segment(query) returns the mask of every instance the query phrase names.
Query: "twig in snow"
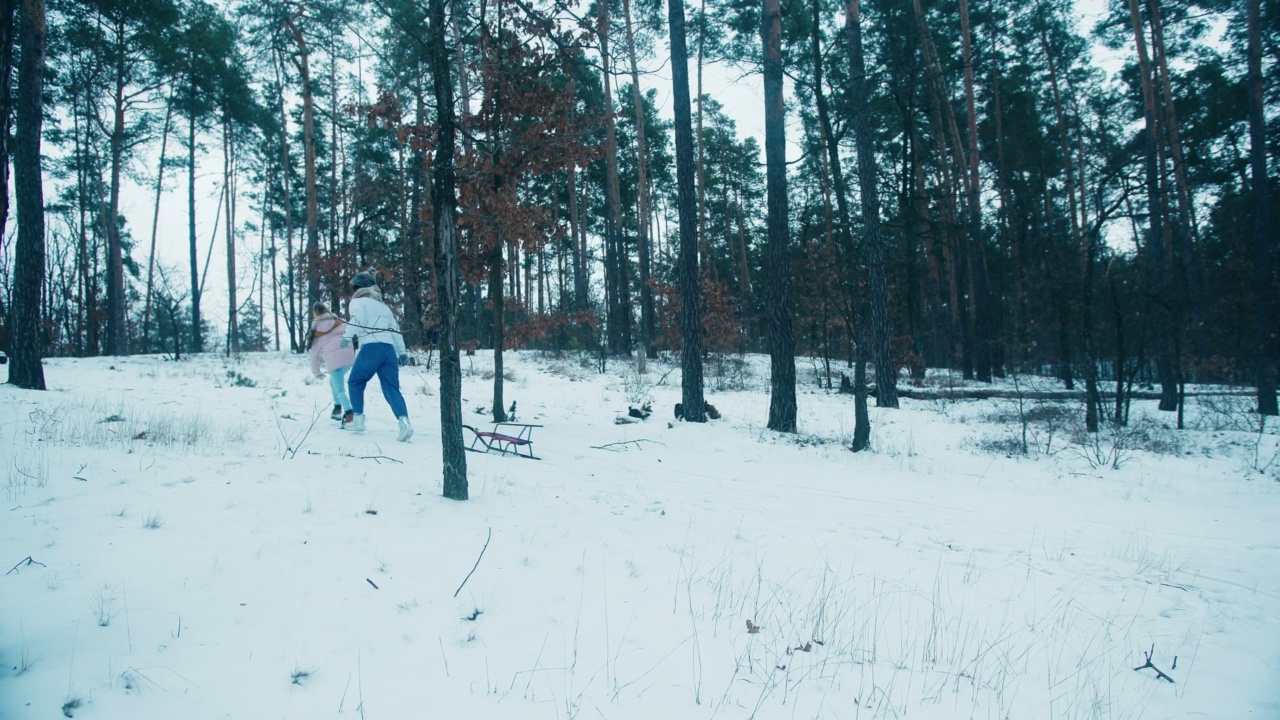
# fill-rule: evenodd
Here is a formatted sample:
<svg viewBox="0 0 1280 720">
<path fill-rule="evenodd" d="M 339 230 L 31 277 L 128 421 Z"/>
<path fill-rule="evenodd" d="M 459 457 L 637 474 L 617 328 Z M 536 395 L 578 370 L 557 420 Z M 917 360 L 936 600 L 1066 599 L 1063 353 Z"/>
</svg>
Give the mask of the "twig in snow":
<svg viewBox="0 0 1280 720">
<path fill-rule="evenodd" d="M 646 442 L 661 445 L 665 447 L 665 444 L 660 442 L 642 438 L 641 439 L 622 441 L 610 443 L 600 446 L 589 446 L 594 449 L 608 450 L 612 452 L 620 452 L 627 449 L 626 446 L 633 444 L 639 449 L 644 449 L 640 443 Z"/>
<path fill-rule="evenodd" d="M 344 456 L 356 459 L 373 459 L 377 464 L 381 464 L 380 461 L 383 460 L 389 461 L 398 464 L 403 464 L 403 461 L 384 455 L 376 455 L 356 456 L 347 452 Z"/>
<path fill-rule="evenodd" d="M 1153 665 L 1152 658 L 1154 651 L 1154 643 L 1151 650 L 1145 653 L 1146 662 L 1142 665 L 1134 668 L 1135 671 L 1140 671 L 1149 668 L 1155 670 L 1157 679 L 1163 679 L 1172 684 L 1176 682 L 1171 677 Z M 1176 655 L 1174 661 L 1174 667 L 1176 667 Z"/>
<path fill-rule="evenodd" d="M 366 581 L 376 590 L 380 589 L 371 579 L 367 578 L 366 577 Z"/>
<path fill-rule="evenodd" d="M 455 599 L 471 576 L 477 568 L 490 541 L 492 534 L 492 530 L 491 526 L 488 530 L 488 534 L 485 542 L 476 561 L 471 570 L 464 579 L 461 584 L 455 592 L 453 596 Z"/>
<path fill-rule="evenodd" d="M 283 427 L 279 421 L 280 417 L 285 417 L 289 419 L 288 416 L 280 416 L 276 418 L 277 429 L 286 448 L 282 455 L 282 459 L 290 459 L 294 458 L 299 450 L 301 450 L 318 421 L 323 413 L 319 410 L 317 410 L 310 424 L 301 435 L 294 448 L 294 443 L 287 435 Z"/>
<path fill-rule="evenodd" d="M 33 565 L 39 565 L 42 567 L 47 567 L 46 565 L 35 560 L 30 556 L 28 556 L 20 561 L 7 572 L 4 574 L 6 575 L 17 572 L 19 567 Z"/>
</svg>

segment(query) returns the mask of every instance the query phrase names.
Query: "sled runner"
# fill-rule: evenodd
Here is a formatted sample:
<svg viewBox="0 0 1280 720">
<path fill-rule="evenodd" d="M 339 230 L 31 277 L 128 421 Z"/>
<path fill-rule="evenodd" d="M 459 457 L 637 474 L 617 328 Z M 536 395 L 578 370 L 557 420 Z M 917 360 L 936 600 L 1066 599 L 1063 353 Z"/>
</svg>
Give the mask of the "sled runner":
<svg viewBox="0 0 1280 720">
<path fill-rule="evenodd" d="M 482 431 L 468 425 L 462 425 L 474 435 L 471 445 L 466 450 L 479 453 L 486 453 L 496 451 L 504 455 L 509 452 L 519 457 L 531 459 L 542 459 L 535 456 L 532 449 L 533 442 L 531 437 L 533 428 L 542 427 L 541 425 L 505 422 L 493 423 L 493 431 Z M 519 428 L 514 435 L 498 431 L 504 427 Z"/>
</svg>

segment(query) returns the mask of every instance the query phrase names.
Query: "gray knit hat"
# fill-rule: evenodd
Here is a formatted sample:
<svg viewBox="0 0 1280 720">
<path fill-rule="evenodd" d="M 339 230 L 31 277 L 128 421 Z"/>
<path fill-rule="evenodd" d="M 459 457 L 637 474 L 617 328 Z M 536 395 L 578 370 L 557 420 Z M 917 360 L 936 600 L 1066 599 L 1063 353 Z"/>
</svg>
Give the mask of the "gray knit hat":
<svg viewBox="0 0 1280 720">
<path fill-rule="evenodd" d="M 377 280 L 373 271 L 361 271 L 354 276 L 351 281 L 352 287 L 359 289 L 373 286 L 377 284 Z"/>
</svg>

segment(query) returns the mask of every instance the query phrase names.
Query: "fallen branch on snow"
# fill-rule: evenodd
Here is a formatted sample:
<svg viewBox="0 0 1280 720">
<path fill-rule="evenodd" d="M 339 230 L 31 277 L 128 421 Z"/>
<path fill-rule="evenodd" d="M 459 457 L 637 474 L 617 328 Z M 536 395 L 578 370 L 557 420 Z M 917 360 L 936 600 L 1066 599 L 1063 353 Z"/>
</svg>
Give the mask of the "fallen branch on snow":
<svg viewBox="0 0 1280 720">
<path fill-rule="evenodd" d="M 476 561 L 471 570 L 464 579 L 452 597 L 456 598 L 471 576 L 477 568 L 490 541 L 492 534 L 492 529 L 491 526 L 488 530 L 488 534 L 485 542 Z"/>
<path fill-rule="evenodd" d="M 664 443 L 647 439 L 637 439 L 610 443 L 600 446 L 589 446 L 594 449 L 608 450 L 612 452 L 620 452 L 628 449 L 627 445 L 635 445 L 637 449 L 643 449 L 642 443 L 646 442 L 664 446 L 665 447 Z"/>
<path fill-rule="evenodd" d="M 343 456 L 358 459 L 371 459 L 380 464 L 381 459 L 398 464 L 403 464 L 403 461 L 384 455 L 375 455 L 357 456 L 348 453 Z"/>
<path fill-rule="evenodd" d="M 38 565 L 42 567 L 47 567 L 46 565 L 34 560 L 31 555 L 26 557 L 26 558 L 20 561 L 8 571 L 5 575 L 7 575 L 18 571 L 18 568 L 23 566 Z"/>
<path fill-rule="evenodd" d="M 1154 651 L 1154 643 L 1151 650 L 1145 653 L 1146 662 L 1142 665 L 1134 668 L 1135 671 L 1140 671 L 1149 668 L 1155 670 L 1156 674 L 1156 679 L 1162 679 L 1167 680 L 1171 684 L 1175 683 L 1174 679 L 1153 665 L 1152 658 Z M 1172 668 L 1176 668 L 1176 662 L 1177 658 L 1175 655 Z"/>
</svg>

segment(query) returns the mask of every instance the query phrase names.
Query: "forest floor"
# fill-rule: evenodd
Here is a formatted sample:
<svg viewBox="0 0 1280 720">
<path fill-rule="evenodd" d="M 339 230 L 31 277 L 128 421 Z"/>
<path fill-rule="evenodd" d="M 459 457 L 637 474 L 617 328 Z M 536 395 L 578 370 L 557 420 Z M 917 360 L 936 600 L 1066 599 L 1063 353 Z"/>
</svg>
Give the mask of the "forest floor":
<svg viewBox="0 0 1280 720">
<path fill-rule="evenodd" d="M 310 380 L 305 358 L 278 354 L 47 360 L 48 393 L 0 389 L 0 718 L 460 718 L 725 718 L 1280 718 L 1280 437 L 1273 426 L 1259 428 L 1248 397 L 1193 397 L 1183 431 L 1150 400 L 1136 401 L 1129 427 L 1083 434 L 1079 401 L 1030 400 L 1021 391 L 1056 387 L 1044 377 L 1002 381 L 1013 397 L 983 400 L 905 399 L 900 410 L 871 409 L 873 451 L 852 454 L 853 400 L 820 388 L 816 364 L 800 360 L 799 433 L 768 432 L 768 358 L 724 358 L 708 364 L 708 396 L 724 418 L 702 425 L 671 422 L 680 373 L 668 363 L 613 363 L 601 374 L 594 358 L 509 352 L 505 398 L 534 429 L 536 460 L 467 453 L 470 501 L 443 500 L 435 370 L 405 367 L 401 378 L 417 432 L 409 445 L 395 442 L 395 422 L 373 382 L 367 397 L 368 433 L 343 432 L 329 417 L 328 385 Z M 489 357 L 464 358 L 464 421 L 483 429 L 493 378 Z M 650 399 L 655 415 L 628 425 L 614 420 Z M 927 385 L 952 388 L 965 384 L 946 372 L 930 374 Z"/>
</svg>

